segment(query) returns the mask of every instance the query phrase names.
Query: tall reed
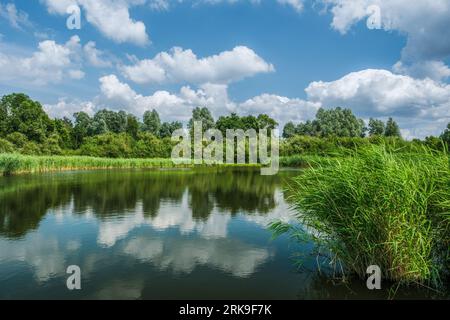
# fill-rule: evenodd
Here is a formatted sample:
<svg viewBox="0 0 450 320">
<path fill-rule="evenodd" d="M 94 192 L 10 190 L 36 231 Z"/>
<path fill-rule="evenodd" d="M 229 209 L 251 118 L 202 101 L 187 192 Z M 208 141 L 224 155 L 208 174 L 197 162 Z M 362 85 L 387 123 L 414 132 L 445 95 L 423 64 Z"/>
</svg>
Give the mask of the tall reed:
<svg viewBox="0 0 450 320">
<path fill-rule="evenodd" d="M 449 271 L 450 223 L 450 176 L 448 155 L 427 150 L 412 154 L 387 151 L 384 146 L 372 146 L 354 153 L 348 157 L 313 164 L 293 181 L 289 188 L 300 227 L 277 222 L 271 225 L 271 229 L 277 234 L 288 232 L 297 239 L 315 241 L 317 250 L 316 254 L 323 256 L 345 275 L 354 273 L 364 279 L 368 265 L 377 265 L 382 269 L 384 279 L 408 284 L 415 283 L 438 286 Z"/>
<path fill-rule="evenodd" d="M 142 169 L 147 168 L 162 168 L 183 167 L 183 165 L 176 166 L 170 159 L 122 159 L 100 158 L 77 156 L 28 156 L 16 154 L 0 154 L 0 175 L 8 175 L 22 173 L 36 173 L 54 171 L 100 169 L 127 168 L 131 169 L 138 168 Z"/>
</svg>

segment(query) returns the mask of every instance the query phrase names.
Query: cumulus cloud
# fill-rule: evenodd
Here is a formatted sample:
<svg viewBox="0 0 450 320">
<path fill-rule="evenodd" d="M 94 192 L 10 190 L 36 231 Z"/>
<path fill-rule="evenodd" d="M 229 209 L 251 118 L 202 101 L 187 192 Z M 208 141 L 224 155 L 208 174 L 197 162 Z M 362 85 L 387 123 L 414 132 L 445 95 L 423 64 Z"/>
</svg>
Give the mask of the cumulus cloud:
<svg viewBox="0 0 450 320">
<path fill-rule="evenodd" d="M 208 107 L 215 118 L 235 112 L 241 115 L 253 115 L 261 113 L 265 113 L 274 118 L 282 125 L 289 121 L 306 121 L 314 116 L 321 104 L 317 102 L 311 102 L 300 99 L 295 99 L 269 94 L 263 94 L 241 102 L 232 101 L 229 97 L 227 85 L 206 83 L 202 85 L 197 89 L 193 89 L 189 86 L 183 86 L 178 93 L 171 93 L 167 91 L 157 91 L 147 96 L 136 93 L 129 85 L 120 81 L 115 74 L 100 78 L 100 86 L 103 99 L 98 99 L 102 104 L 126 109 L 140 116 L 147 110 L 155 109 L 160 113 L 163 119 L 186 122 L 190 119 L 193 108 L 200 106 Z"/>
<path fill-rule="evenodd" d="M 96 108 L 94 103 L 89 101 L 69 101 L 66 99 L 62 98 L 55 104 L 45 104 L 43 107 L 46 112 L 52 117 L 57 118 L 61 118 L 66 117 L 70 119 L 73 115 L 75 113 L 80 111 L 85 112 L 90 115 L 94 115 Z"/>
<path fill-rule="evenodd" d="M 358 116 L 373 117 L 385 117 L 392 116 L 396 117 L 404 128 L 416 137 L 423 137 L 430 134 L 439 134 L 445 126 L 437 126 L 437 122 L 450 122 L 450 85 L 435 81 L 428 78 L 424 79 L 417 79 L 407 76 L 395 74 L 389 71 L 370 69 L 351 73 L 335 81 L 329 82 L 313 82 L 305 89 L 309 100 L 329 107 L 342 106 L 351 108 Z"/>
<path fill-rule="evenodd" d="M 207 83 L 194 88 L 185 85 L 177 92 L 159 90 L 149 95 L 139 94 L 126 83 L 113 74 L 99 78 L 101 94 L 91 103 L 71 103 L 61 99 L 58 104 L 45 107 L 53 115 L 69 115 L 83 107 L 91 113 L 102 108 L 120 109 L 142 116 L 145 111 L 154 109 L 159 112 L 164 121 L 180 121 L 185 123 L 190 119 L 193 107 L 207 106 L 215 118 L 233 112 L 243 115 L 267 114 L 279 122 L 280 128 L 290 121 L 298 123 L 313 119 L 319 108 L 330 108 L 340 106 L 352 109 L 357 116 L 367 120 L 372 116 L 385 120 L 389 117 L 394 117 L 399 123 L 406 138 L 422 138 L 429 135 L 439 135 L 450 120 L 450 85 L 430 79 L 418 79 L 408 76 L 395 74 L 387 70 L 369 69 L 351 73 L 337 80 L 329 82 L 317 81 L 310 84 L 306 89 L 307 99 L 291 98 L 265 93 L 240 102 L 229 99 L 227 85 Z M 63 113 L 64 108 L 71 110 Z"/>
<path fill-rule="evenodd" d="M 147 34 L 145 24 L 141 21 L 136 21 L 131 18 L 129 11 L 130 7 L 144 4 L 147 0 L 57 0 L 42 0 L 46 6 L 49 12 L 65 16 L 67 8 L 71 5 L 78 5 L 83 8 L 86 14 L 86 20 L 93 25 L 106 37 L 118 43 L 123 43 L 127 42 L 139 45 L 145 45 L 149 43 L 149 38 Z"/>
<path fill-rule="evenodd" d="M 64 44 L 58 44 L 54 41 L 48 40 L 40 42 L 38 46 L 38 50 L 33 53 L 28 57 L 21 57 L 11 54 L 6 54 L 0 53 L 0 68 L 2 71 L 0 74 L 0 82 L 10 84 L 11 82 L 16 83 L 30 83 L 36 85 L 44 85 L 59 82 L 65 77 L 78 79 L 83 76 L 83 72 L 79 68 L 78 58 L 76 53 L 80 46 L 80 40 L 78 36 L 73 36 L 69 41 Z"/>
<path fill-rule="evenodd" d="M 307 101 L 296 98 L 291 98 L 270 94 L 262 94 L 239 104 L 238 109 L 239 112 L 249 115 L 264 113 L 269 115 L 278 121 L 282 125 L 289 121 L 300 122 L 314 118 L 314 117 L 321 105 L 320 103 Z"/>
<path fill-rule="evenodd" d="M 388 31 L 396 31 L 407 36 L 407 43 L 402 52 L 403 71 L 421 69 L 419 74 L 423 77 L 435 78 L 441 74 L 436 72 L 436 61 L 442 61 L 450 56 L 450 29 L 448 25 L 450 18 L 450 2 L 446 0 L 429 1 L 425 0 L 410 1 L 406 0 L 321 0 L 333 14 L 332 27 L 344 34 L 354 25 L 360 21 L 368 18 L 372 14 L 368 7 L 376 5 L 380 10 L 380 18 L 381 28 Z M 448 78 L 448 69 L 441 75 Z M 419 66 L 414 65 L 419 62 Z"/>
<path fill-rule="evenodd" d="M 193 83 L 229 83 L 235 81 L 261 73 L 265 73 L 274 71 L 274 66 L 266 62 L 251 49 L 244 46 L 239 46 L 230 51 L 225 51 L 213 56 L 198 58 L 192 50 L 176 47 L 167 52 L 162 52 L 158 54 L 152 59 L 147 59 L 138 61 L 133 65 L 123 66 L 121 69 L 125 77 L 139 84 L 152 83 L 180 83 L 184 82 Z"/>
</svg>

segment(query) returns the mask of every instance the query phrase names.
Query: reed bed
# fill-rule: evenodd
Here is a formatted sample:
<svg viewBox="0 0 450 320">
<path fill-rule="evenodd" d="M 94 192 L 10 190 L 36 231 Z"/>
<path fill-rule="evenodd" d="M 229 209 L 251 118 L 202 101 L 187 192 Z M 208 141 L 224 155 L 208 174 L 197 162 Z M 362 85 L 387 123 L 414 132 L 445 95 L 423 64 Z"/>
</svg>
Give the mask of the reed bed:
<svg viewBox="0 0 450 320">
<path fill-rule="evenodd" d="M 0 154 L 0 174 L 7 175 L 26 173 L 39 173 L 57 171 L 82 170 L 107 169 L 126 169 L 179 168 L 188 167 L 191 165 L 176 165 L 169 159 L 122 159 L 100 158 L 77 156 L 30 156 L 14 154 Z"/>
<path fill-rule="evenodd" d="M 450 175 L 448 154 L 424 150 L 419 153 L 398 153 L 388 150 L 382 146 L 374 146 L 358 151 L 344 158 L 312 163 L 309 170 L 304 170 L 289 186 L 290 197 L 297 214 L 298 224 L 292 225 L 276 222 L 270 226 L 276 235 L 287 233 L 299 241 L 314 241 L 316 245 L 314 253 L 318 256 L 318 261 L 327 261 L 334 272 L 343 276 L 356 275 L 365 279 L 367 267 L 371 265 L 378 265 L 383 273 L 383 279 L 402 284 L 417 284 L 438 287 L 444 283 L 449 274 L 450 238 Z"/>
</svg>

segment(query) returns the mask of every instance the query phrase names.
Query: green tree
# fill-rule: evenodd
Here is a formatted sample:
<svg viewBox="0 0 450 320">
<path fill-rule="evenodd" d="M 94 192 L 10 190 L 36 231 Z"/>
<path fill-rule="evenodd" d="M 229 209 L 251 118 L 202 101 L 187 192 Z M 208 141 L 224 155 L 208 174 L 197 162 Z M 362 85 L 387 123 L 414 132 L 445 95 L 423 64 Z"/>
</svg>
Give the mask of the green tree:
<svg viewBox="0 0 450 320">
<path fill-rule="evenodd" d="M 69 119 L 65 117 L 62 119 L 56 119 L 53 121 L 54 131 L 58 134 L 60 147 L 64 149 L 70 149 L 74 147 L 73 138 L 73 125 L 70 119 Z"/>
<path fill-rule="evenodd" d="M 241 117 L 241 123 L 243 127 L 241 128 L 244 130 L 255 129 L 253 130 L 259 131 L 260 125 L 259 121 L 258 120 L 255 116 L 251 115 L 249 116 L 247 116 Z"/>
<path fill-rule="evenodd" d="M 75 124 L 73 130 L 73 139 L 75 148 L 79 148 L 83 142 L 85 138 L 89 136 L 89 131 L 91 127 L 92 121 L 91 117 L 86 113 L 84 112 L 79 112 L 74 114 Z"/>
<path fill-rule="evenodd" d="M 139 122 L 137 118 L 133 115 L 129 114 L 127 117 L 127 119 L 126 132 L 135 139 L 137 139 L 137 137 L 139 129 Z"/>
<path fill-rule="evenodd" d="M 398 125 L 393 119 L 394 118 L 389 118 L 386 124 L 385 135 L 387 137 L 401 137 L 400 129 Z"/>
<path fill-rule="evenodd" d="M 2 116 L 6 115 L 1 122 L 0 126 L 1 126 L 0 130 L 4 131 L 3 134 L 18 132 L 22 133 L 30 140 L 38 142 L 43 142 L 51 125 L 51 121 L 39 102 L 31 100 L 26 94 L 11 94 L 3 96 L 0 102 L 0 112 Z"/>
<path fill-rule="evenodd" d="M 258 129 L 263 130 L 265 129 L 270 131 L 275 129 L 278 125 L 278 123 L 273 119 L 266 114 L 259 114 L 257 118 L 258 125 Z"/>
<path fill-rule="evenodd" d="M 350 109 L 343 109 L 339 107 L 335 109 L 327 110 L 320 108 L 316 116 L 317 125 L 319 132 L 319 136 L 355 137 L 363 136 L 364 130 L 364 125 L 363 121 L 359 119 L 354 115 Z"/>
<path fill-rule="evenodd" d="M 239 129 L 243 129 L 244 125 L 243 126 L 242 120 L 236 113 L 232 113 L 228 116 L 220 116 L 215 125 L 216 128 L 222 132 L 225 137 L 226 133 L 226 130 L 230 129 L 231 130 Z"/>
<path fill-rule="evenodd" d="M 369 123 L 369 134 L 370 136 L 379 135 L 379 136 L 384 135 L 385 131 L 385 125 L 383 121 L 381 120 L 370 118 Z"/>
<path fill-rule="evenodd" d="M 192 114 L 192 118 L 190 120 L 188 124 L 188 129 L 193 129 L 194 123 L 194 122 L 198 121 L 202 121 L 202 125 L 203 131 L 205 131 L 211 129 L 215 127 L 215 122 L 209 110 L 205 107 L 202 108 L 198 107 L 193 110 Z"/>
<path fill-rule="evenodd" d="M 286 139 L 291 138 L 296 135 L 296 127 L 294 123 L 292 122 L 288 122 L 284 127 L 282 136 Z"/>
<path fill-rule="evenodd" d="M 443 132 L 440 138 L 450 147 L 450 122 L 447 126 L 446 130 Z"/>
<path fill-rule="evenodd" d="M 175 131 L 183 128 L 183 126 L 181 122 L 172 122 L 170 123 L 164 122 L 161 127 L 160 132 L 160 137 L 163 138 L 170 138 Z"/>
<path fill-rule="evenodd" d="M 121 133 L 126 131 L 127 120 L 127 116 L 126 112 L 122 111 L 117 112 L 109 110 L 104 109 L 99 111 L 95 114 L 93 119 L 94 121 L 93 125 L 95 134 L 102 134 L 108 132 Z"/>
<path fill-rule="evenodd" d="M 364 136 L 365 130 L 364 121 L 355 116 L 350 109 L 343 109 L 339 107 L 335 109 L 326 110 L 322 108 L 318 110 L 315 120 L 306 122 L 306 123 L 298 125 L 296 133 L 300 135 L 306 135 L 324 137 L 336 136 L 337 137 L 360 137 Z"/>
<path fill-rule="evenodd" d="M 155 136 L 159 136 L 159 132 L 161 128 L 161 121 L 158 113 L 155 109 L 151 111 L 146 111 L 143 116 L 144 127 L 144 131 L 148 131 L 149 132 Z"/>
<path fill-rule="evenodd" d="M 318 134 L 317 122 L 315 122 L 309 120 L 304 123 L 301 123 L 297 125 L 295 132 L 297 135 L 308 136 L 317 136 Z"/>
</svg>

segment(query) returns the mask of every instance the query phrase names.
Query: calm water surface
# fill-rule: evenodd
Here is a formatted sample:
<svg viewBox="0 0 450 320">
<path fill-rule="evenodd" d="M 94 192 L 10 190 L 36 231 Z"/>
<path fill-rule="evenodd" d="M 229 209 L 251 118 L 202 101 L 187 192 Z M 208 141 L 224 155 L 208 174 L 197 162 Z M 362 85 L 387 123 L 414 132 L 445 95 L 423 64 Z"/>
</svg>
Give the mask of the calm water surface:
<svg viewBox="0 0 450 320">
<path fill-rule="evenodd" d="M 281 219 L 289 222 L 291 215 L 284 191 L 285 182 L 300 172 L 286 170 L 274 177 L 262 177 L 257 170 L 223 170 L 219 171 L 115 171 L 75 172 L 0 178 L 0 299 L 7 299 L 197 299 L 300 299 L 323 298 L 385 298 L 387 293 L 369 291 L 358 281 L 350 286 L 336 285 L 317 276 L 315 258 L 304 259 L 304 269 L 298 270 L 293 257 L 296 252 L 307 253 L 313 245 L 296 245 L 284 238 L 273 240 L 265 227 L 272 221 Z M 70 265 L 79 265 L 82 272 L 82 291 L 69 291 L 66 287 L 66 268 Z M 397 293 L 399 298 L 419 298 L 431 296 L 428 291 L 409 290 Z"/>
</svg>

